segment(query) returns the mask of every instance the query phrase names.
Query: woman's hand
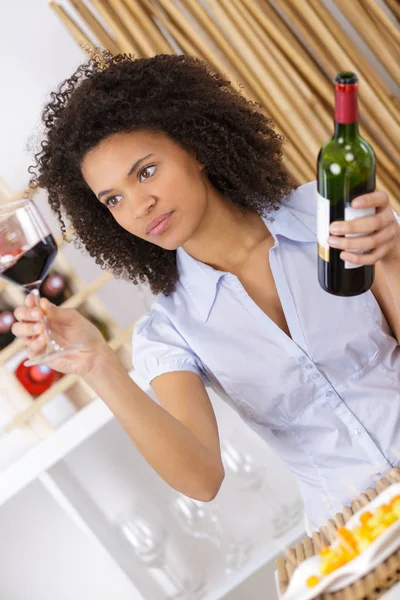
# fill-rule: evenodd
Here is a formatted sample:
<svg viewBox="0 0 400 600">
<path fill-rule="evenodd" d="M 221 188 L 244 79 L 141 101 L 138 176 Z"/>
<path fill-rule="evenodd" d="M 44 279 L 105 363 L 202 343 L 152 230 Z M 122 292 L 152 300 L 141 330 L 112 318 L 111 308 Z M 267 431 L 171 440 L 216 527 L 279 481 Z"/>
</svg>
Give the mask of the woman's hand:
<svg viewBox="0 0 400 600">
<path fill-rule="evenodd" d="M 343 260 L 360 265 L 372 265 L 380 261 L 386 261 L 396 256 L 400 257 L 400 227 L 395 218 L 389 202 L 389 197 L 387 193 L 382 191 L 376 191 L 355 198 L 352 202 L 352 208 L 376 207 L 376 215 L 362 217 L 349 221 L 334 222 L 330 226 L 330 233 L 335 235 L 328 237 L 328 242 L 331 247 L 344 250 L 340 255 Z M 361 234 L 360 237 L 344 237 L 346 234 Z M 351 252 L 353 250 L 368 252 L 365 254 L 358 254 Z"/>
<path fill-rule="evenodd" d="M 40 308 L 36 307 L 33 296 L 29 294 L 25 300 L 25 305 L 16 308 L 14 312 L 17 322 L 12 325 L 12 332 L 16 337 L 23 340 L 26 344 L 29 359 L 33 358 L 44 351 L 46 343 L 44 328 L 43 316 L 46 315 L 51 336 L 60 346 L 67 346 L 80 343 L 85 347 L 50 361 L 43 361 L 44 364 L 57 371 L 67 374 L 87 375 L 93 368 L 100 355 L 110 351 L 109 347 L 98 329 L 75 309 L 57 307 L 46 299 L 40 299 Z"/>
</svg>

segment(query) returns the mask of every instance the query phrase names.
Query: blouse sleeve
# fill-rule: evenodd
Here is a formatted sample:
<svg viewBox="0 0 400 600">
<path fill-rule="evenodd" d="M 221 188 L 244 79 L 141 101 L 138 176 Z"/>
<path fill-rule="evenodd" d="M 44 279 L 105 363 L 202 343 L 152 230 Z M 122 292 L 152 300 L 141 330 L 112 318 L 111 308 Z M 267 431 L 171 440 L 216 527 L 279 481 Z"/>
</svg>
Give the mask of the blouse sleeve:
<svg viewBox="0 0 400 600">
<path fill-rule="evenodd" d="M 177 371 L 191 371 L 199 375 L 204 383 L 206 383 L 206 377 L 199 359 L 172 324 L 150 314 L 139 320 L 134 329 L 132 340 L 132 359 L 133 365 L 139 376 L 148 384 L 156 377 L 165 373 Z"/>
</svg>

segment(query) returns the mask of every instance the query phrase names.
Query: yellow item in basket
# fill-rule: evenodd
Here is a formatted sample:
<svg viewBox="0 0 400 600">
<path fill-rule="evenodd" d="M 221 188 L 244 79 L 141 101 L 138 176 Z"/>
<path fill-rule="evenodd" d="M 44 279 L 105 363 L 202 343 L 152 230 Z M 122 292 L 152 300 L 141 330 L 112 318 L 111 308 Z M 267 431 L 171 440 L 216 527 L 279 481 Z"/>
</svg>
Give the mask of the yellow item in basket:
<svg viewBox="0 0 400 600">
<path fill-rule="evenodd" d="M 322 548 L 319 553 L 321 558 L 320 571 L 324 577 L 349 562 L 361 553 L 394 522 L 400 519 L 400 496 L 395 496 L 389 503 L 378 506 L 374 512 L 366 511 L 360 515 L 360 525 L 354 526 L 351 530 L 345 527 L 338 528 L 336 532 L 337 536 L 337 543 L 332 546 Z M 313 587 L 318 584 L 319 578 L 315 575 L 308 578 L 307 583 L 308 587 Z"/>
<path fill-rule="evenodd" d="M 314 575 L 311 575 L 307 580 L 307 585 L 310 587 L 314 587 L 319 583 L 320 579 L 320 578 Z"/>
</svg>

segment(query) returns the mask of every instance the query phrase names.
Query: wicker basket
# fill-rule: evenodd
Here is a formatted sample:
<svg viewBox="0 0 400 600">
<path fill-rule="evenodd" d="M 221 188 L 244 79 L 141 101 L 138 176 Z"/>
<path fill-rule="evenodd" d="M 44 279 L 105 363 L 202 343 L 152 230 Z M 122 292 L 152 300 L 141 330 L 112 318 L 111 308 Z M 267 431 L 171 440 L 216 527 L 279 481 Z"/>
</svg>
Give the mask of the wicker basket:
<svg viewBox="0 0 400 600">
<path fill-rule="evenodd" d="M 356 499 L 351 505 L 346 507 L 317 532 L 313 533 L 311 538 L 307 536 L 294 547 L 286 550 L 286 556 L 281 556 L 277 559 L 276 564 L 280 593 L 283 594 L 286 590 L 296 566 L 306 559 L 318 552 L 322 547 L 330 544 L 335 538 L 335 530 L 343 525 L 362 507 L 366 505 L 391 484 L 400 482 L 400 468 L 396 467 L 387 473 L 377 484 L 375 488 L 370 488 Z M 349 586 L 336 592 L 320 594 L 315 600 L 373 600 L 380 597 L 400 580 L 400 550 L 398 550 L 372 571 Z"/>
</svg>

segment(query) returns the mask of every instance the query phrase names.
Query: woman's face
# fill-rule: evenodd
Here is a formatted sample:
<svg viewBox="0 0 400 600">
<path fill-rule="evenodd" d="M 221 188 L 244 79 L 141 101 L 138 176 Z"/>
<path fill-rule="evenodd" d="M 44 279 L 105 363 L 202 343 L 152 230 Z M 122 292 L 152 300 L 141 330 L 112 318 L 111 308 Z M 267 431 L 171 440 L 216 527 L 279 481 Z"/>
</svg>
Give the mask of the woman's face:
<svg viewBox="0 0 400 600">
<path fill-rule="evenodd" d="M 209 182 L 203 171 L 204 166 L 197 161 L 195 156 L 183 149 L 164 134 L 139 131 L 127 133 L 118 133 L 104 140 L 84 157 L 81 166 L 83 177 L 100 202 L 106 205 L 117 222 L 126 230 L 136 236 L 168 250 L 173 250 L 182 245 L 191 238 L 199 227 L 208 205 L 208 192 Z"/>
</svg>

